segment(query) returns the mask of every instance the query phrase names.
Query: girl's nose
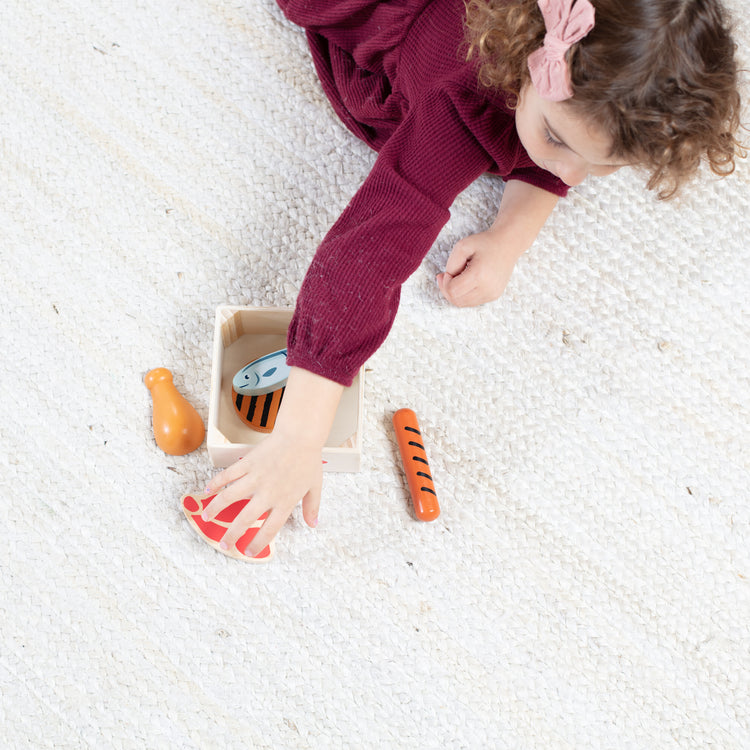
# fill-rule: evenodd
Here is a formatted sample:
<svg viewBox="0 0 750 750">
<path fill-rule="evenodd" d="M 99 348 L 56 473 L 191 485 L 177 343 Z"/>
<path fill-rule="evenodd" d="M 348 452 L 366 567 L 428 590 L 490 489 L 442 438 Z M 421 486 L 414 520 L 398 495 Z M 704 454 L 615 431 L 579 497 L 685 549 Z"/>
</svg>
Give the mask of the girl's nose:
<svg viewBox="0 0 750 750">
<path fill-rule="evenodd" d="M 562 165 L 559 176 L 567 185 L 572 187 L 581 184 L 588 175 L 588 170 L 586 165 L 582 161 Z"/>
</svg>

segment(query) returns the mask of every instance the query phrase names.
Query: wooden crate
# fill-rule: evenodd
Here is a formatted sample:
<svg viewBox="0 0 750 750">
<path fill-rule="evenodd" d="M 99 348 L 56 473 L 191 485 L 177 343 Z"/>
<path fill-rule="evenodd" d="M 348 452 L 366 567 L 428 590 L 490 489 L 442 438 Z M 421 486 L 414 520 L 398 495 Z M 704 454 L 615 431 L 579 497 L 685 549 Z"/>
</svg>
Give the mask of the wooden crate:
<svg viewBox="0 0 750 750">
<path fill-rule="evenodd" d="M 209 455 L 215 467 L 226 467 L 240 458 L 253 446 L 258 444 L 268 436 L 252 429 L 238 415 L 233 404 L 232 379 L 235 373 L 252 360 L 286 346 L 286 334 L 293 312 L 291 308 L 262 308 L 223 306 L 217 309 L 214 336 L 207 442 Z M 364 378 L 363 367 L 349 388 L 345 389 L 328 439 L 323 450 L 324 471 L 355 472 L 360 471 Z"/>
</svg>

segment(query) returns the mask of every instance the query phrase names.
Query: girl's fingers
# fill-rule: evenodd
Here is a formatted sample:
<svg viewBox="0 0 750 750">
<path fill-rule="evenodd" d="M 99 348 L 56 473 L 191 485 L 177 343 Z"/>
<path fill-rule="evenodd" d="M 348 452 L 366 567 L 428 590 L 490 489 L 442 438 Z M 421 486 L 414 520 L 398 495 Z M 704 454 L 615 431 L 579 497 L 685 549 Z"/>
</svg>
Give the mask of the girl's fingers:
<svg viewBox="0 0 750 750">
<path fill-rule="evenodd" d="M 246 490 L 243 492 L 238 492 L 236 488 L 233 486 L 225 489 L 220 492 L 206 505 L 202 514 L 203 521 L 211 521 L 222 511 L 234 503 L 245 498 L 252 497 L 252 491 Z"/>
<path fill-rule="evenodd" d="M 454 289 L 454 284 L 455 278 L 445 271 L 444 273 L 438 275 L 437 280 L 439 289 L 444 298 L 452 304 L 457 305 Z"/>
<path fill-rule="evenodd" d="M 245 474 L 247 470 L 247 465 L 242 458 L 214 476 L 209 482 L 206 487 L 206 493 L 216 492 Z"/>
<path fill-rule="evenodd" d="M 242 535 L 256 522 L 266 509 L 261 506 L 256 500 L 251 500 L 240 512 L 230 525 L 219 543 L 223 550 L 231 549 Z M 265 544 L 258 548 L 257 552 L 260 552 L 266 546 Z"/>
<path fill-rule="evenodd" d="M 321 499 L 322 489 L 322 478 L 321 482 L 316 484 L 304 497 L 302 501 L 302 505 L 303 517 L 308 526 L 315 528 L 318 523 L 318 516 Z"/>
<path fill-rule="evenodd" d="M 477 295 L 476 282 L 471 273 L 464 272 L 455 277 L 451 277 L 447 273 L 442 280 L 438 282 L 442 293 L 445 298 L 454 305 L 459 307 L 468 306 L 472 304 Z"/>
<path fill-rule="evenodd" d="M 247 548 L 243 551 L 246 556 L 251 557 L 257 556 L 265 547 L 269 545 L 283 525 L 292 511 L 286 513 L 271 511 L 269 517 L 265 520 L 255 536 Z"/>
<path fill-rule="evenodd" d="M 473 251 L 469 248 L 471 244 L 461 239 L 454 247 L 446 263 L 446 272 L 452 276 L 456 276 L 462 272 L 473 255 Z"/>
</svg>

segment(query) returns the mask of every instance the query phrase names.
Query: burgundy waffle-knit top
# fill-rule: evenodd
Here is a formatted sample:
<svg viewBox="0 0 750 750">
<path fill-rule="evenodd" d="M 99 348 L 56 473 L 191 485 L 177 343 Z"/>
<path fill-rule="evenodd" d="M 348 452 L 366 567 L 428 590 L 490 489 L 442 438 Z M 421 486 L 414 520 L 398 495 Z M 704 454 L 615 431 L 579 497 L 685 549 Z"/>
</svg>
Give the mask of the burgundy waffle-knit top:
<svg viewBox="0 0 750 750">
<path fill-rule="evenodd" d="M 531 161 L 517 135 L 514 116 L 501 94 L 479 87 L 475 65 L 466 61 L 463 30 L 464 0 L 277 0 L 289 20 L 305 28 L 315 67 L 326 95 L 344 124 L 379 153 L 371 172 L 319 246 L 303 282 L 288 333 L 288 363 L 349 386 L 362 364 L 374 353 L 387 336 L 397 312 L 401 285 L 418 267 L 449 217 L 449 208 L 459 193 L 486 171 L 529 183 L 564 197 L 567 186 Z"/>
</svg>

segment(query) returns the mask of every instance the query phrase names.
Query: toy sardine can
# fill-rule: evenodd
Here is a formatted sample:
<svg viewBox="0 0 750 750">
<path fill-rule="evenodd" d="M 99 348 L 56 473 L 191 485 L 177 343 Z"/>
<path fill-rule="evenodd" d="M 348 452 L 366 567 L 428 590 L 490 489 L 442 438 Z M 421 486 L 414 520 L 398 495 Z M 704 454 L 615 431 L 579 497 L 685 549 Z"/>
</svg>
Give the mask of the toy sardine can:
<svg viewBox="0 0 750 750">
<path fill-rule="evenodd" d="M 287 350 L 282 349 L 259 358 L 248 364 L 234 375 L 232 383 L 235 392 L 243 396 L 261 396 L 283 388 L 286 384 L 290 370 L 286 360 Z"/>
<path fill-rule="evenodd" d="M 273 430 L 285 388 L 257 396 L 252 396 L 240 394 L 233 389 L 233 401 L 236 413 L 245 424 L 258 432 L 269 433 Z"/>
<path fill-rule="evenodd" d="M 257 431 L 269 434 L 273 429 L 284 392 L 290 369 L 286 361 L 287 349 L 281 349 L 253 361 L 236 373 L 232 381 L 233 401 L 236 413 L 245 424 Z"/>
</svg>

